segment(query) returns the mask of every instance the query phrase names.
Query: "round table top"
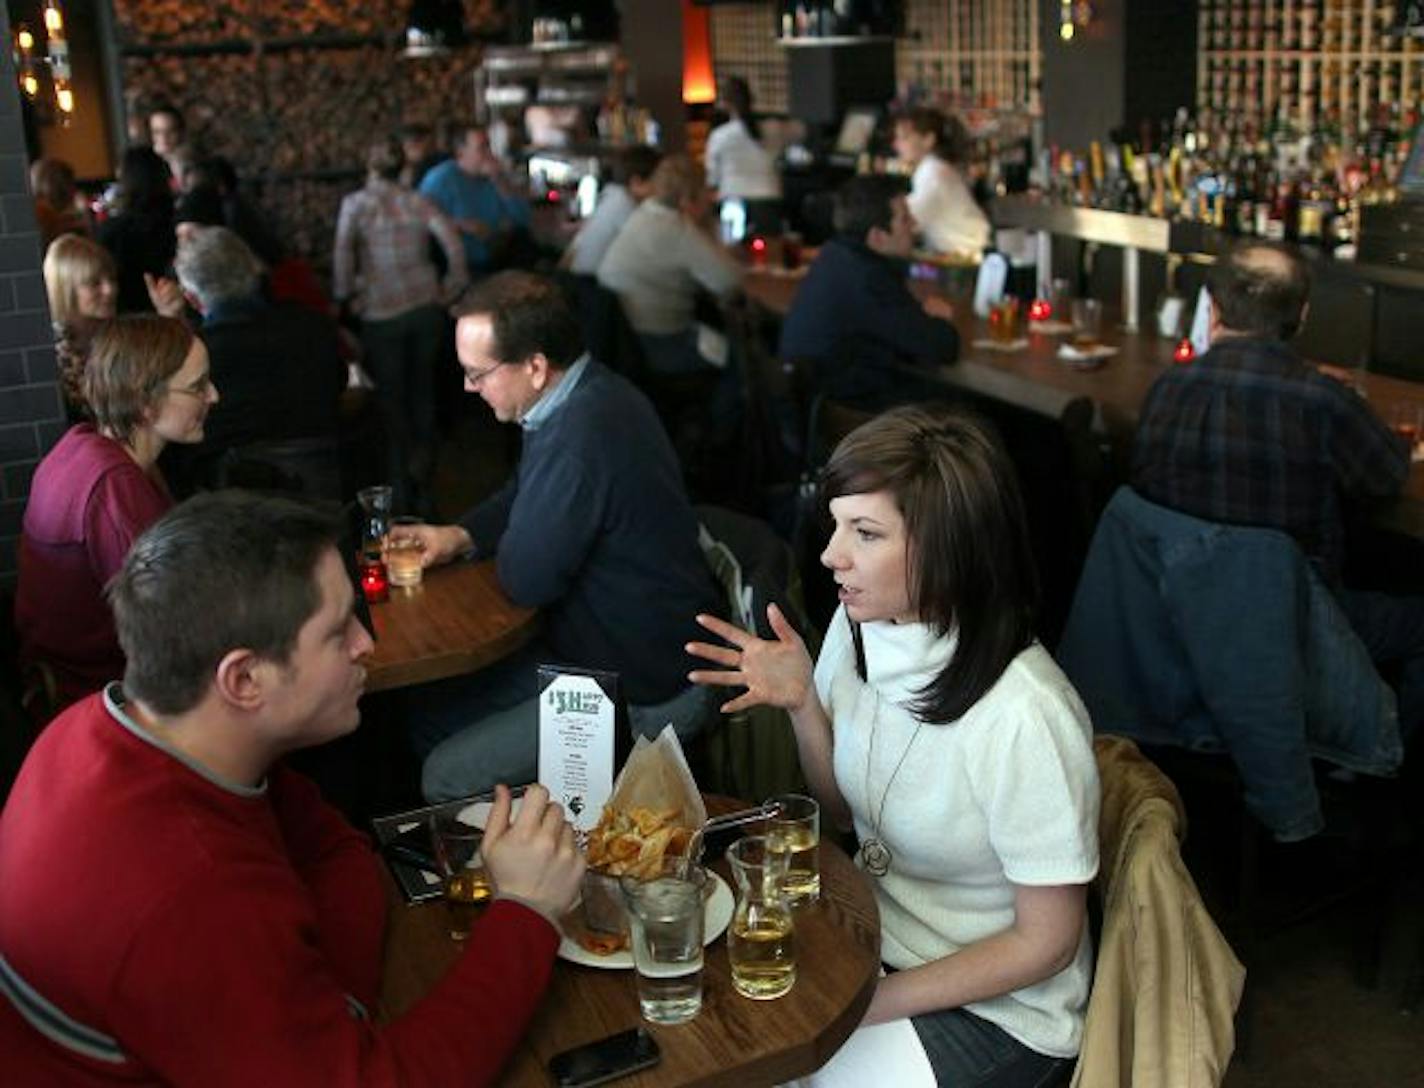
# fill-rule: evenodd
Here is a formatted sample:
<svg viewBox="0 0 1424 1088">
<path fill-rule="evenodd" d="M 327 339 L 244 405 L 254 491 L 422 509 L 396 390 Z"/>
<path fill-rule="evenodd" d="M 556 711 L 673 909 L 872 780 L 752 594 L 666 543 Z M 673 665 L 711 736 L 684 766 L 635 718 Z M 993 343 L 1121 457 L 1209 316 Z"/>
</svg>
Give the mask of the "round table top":
<svg viewBox="0 0 1424 1088">
<path fill-rule="evenodd" d="M 671 1027 L 641 1022 L 633 972 L 580 966 L 558 960 L 548 992 L 524 1040 L 499 1083 L 506 1085 L 549 1085 L 548 1062 L 555 1054 L 643 1024 L 656 1037 L 663 1055 L 659 1065 L 619 1081 L 631 1088 L 674 1086 L 736 1086 L 777 1083 L 810 1073 L 826 1062 L 861 1021 L 879 977 L 879 917 L 870 883 L 840 848 L 824 840 L 820 847 L 821 901 L 795 912 L 798 981 L 788 995 L 768 1002 L 743 998 L 732 987 L 724 937 L 709 945 L 704 963 L 702 1012 L 690 1023 Z M 459 953 L 447 934 L 444 904 L 437 901 L 414 906 L 394 905 L 388 931 L 381 1008 L 384 1018 L 398 1016 L 434 986 Z M 708 798 L 709 812 L 729 811 L 742 805 L 722 798 Z M 729 877 L 723 860 L 712 867 Z"/>
<path fill-rule="evenodd" d="M 376 647 L 367 660 L 367 692 L 404 687 L 477 671 L 519 649 L 532 638 L 538 627 L 536 610 L 512 605 L 499 586 L 493 561 L 453 563 L 425 571 L 421 585 L 412 589 L 391 587 L 389 600 L 371 605 Z"/>
</svg>

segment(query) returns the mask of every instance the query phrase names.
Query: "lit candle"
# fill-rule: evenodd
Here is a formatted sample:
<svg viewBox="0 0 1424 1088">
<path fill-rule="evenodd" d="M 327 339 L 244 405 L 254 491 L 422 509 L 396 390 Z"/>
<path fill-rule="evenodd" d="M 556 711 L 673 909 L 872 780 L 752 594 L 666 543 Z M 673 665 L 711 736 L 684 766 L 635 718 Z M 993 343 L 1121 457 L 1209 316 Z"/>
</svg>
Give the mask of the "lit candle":
<svg viewBox="0 0 1424 1088">
<path fill-rule="evenodd" d="M 1173 356 L 1175 363 L 1184 364 L 1192 362 L 1195 357 L 1195 351 L 1189 338 L 1183 338 L 1174 349 Z"/>
<path fill-rule="evenodd" d="M 1051 302 L 1042 298 L 1033 300 L 1029 308 L 1029 317 L 1031 321 L 1038 322 L 1048 321 L 1052 316 L 1053 310 Z"/>
<path fill-rule="evenodd" d="M 387 576 L 384 564 L 380 559 L 362 559 L 360 574 L 361 589 L 368 602 L 375 603 L 388 599 L 389 593 Z"/>
</svg>

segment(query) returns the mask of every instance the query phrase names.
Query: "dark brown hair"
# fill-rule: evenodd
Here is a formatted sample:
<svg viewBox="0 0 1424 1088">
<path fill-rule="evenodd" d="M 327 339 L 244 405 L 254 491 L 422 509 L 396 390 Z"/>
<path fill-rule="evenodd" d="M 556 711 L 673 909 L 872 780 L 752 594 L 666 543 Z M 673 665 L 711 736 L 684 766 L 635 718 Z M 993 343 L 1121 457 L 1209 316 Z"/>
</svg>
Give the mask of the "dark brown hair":
<svg viewBox="0 0 1424 1088">
<path fill-rule="evenodd" d="M 904 179 L 891 175 L 857 175 L 842 184 L 834 194 L 833 224 L 838 234 L 863 243 L 871 229 L 890 230 L 893 222 L 895 198 L 906 195 L 907 187 Z"/>
<path fill-rule="evenodd" d="M 845 495 L 887 491 L 905 520 L 909 600 L 919 619 L 941 637 L 957 631 L 957 647 L 947 667 L 918 694 L 911 711 L 922 721 L 942 724 L 956 721 L 995 684 L 1012 659 L 1033 642 L 1037 581 L 1017 479 L 1006 452 L 989 426 L 964 409 L 913 405 L 890 410 L 856 429 L 835 448 L 821 482 L 825 501 Z"/>
<path fill-rule="evenodd" d="M 198 494 L 165 515 L 136 541 L 108 590 L 120 643 L 126 657 L 125 690 L 161 714 L 180 714 L 194 708 L 208 690 L 219 662 L 231 650 L 246 648 L 266 660 L 285 665 L 303 626 L 322 604 L 315 569 L 324 552 L 336 544 L 340 528 L 329 514 L 292 500 L 231 490 Z"/>
<path fill-rule="evenodd" d="M 536 354 L 543 354 L 554 369 L 565 370 L 585 351 L 584 339 L 577 316 L 562 288 L 551 279 L 523 271 L 506 271 L 490 277 L 468 291 L 454 309 L 456 318 L 486 315 L 491 319 L 494 358 L 504 363 L 519 363 Z"/>
<path fill-rule="evenodd" d="M 661 152 L 649 145 L 634 145 L 622 150 L 613 160 L 610 179 L 617 184 L 627 185 L 633 179 L 649 181 L 662 158 Z"/>
<path fill-rule="evenodd" d="M 396 138 L 384 137 L 376 140 L 369 146 L 366 158 L 368 172 L 384 180 L 393 181 L 399 178 L 402 169 L 405 164 L 405 158 L 402 146 Z"/>
<path fill-rule="evenodd" d="M 932 135 L 935 139 L 933 154 L 948 163 L 958 165 L 963 163 L 968 152 L 968 135 L 964 125 L 957 116 L 945 114 L 931 107 L 913 107 L 896 115 L 894 120 L 896 125 L 903 124 L 922 135 Z"/>
<path fill-rule="evenodd" d="M 52 208 L 59 211 L 68 211 L 73 203 L 76 192 L 76 181 L 73 168 L 65 161 L 52 158 L 39 158 L 30 167 L 31 188 L 35 197 L 43 200 Z"/>
<path fill-rule="evenodd" d="M 83 395 L 99 428 L 119 441 L 128 441 L 144 421 L 144 413 L 164 395 L 166 381 L 180 369 L 196 338 L 182 321 L 151 314 L 121 316 L 103 326 L 95 335 L 84 374 Z"/>
<path fill-rule="evenodd" d="M 1208 289 L 1221 324 L 1234 332 L 1288 341 L 1299 329 L 1310 290 L 1310 276 L 1308 266 L 1298 253 L 1286 246 L 1264 241 L 1241 243 L 1208 272 Z"/>
</svg>

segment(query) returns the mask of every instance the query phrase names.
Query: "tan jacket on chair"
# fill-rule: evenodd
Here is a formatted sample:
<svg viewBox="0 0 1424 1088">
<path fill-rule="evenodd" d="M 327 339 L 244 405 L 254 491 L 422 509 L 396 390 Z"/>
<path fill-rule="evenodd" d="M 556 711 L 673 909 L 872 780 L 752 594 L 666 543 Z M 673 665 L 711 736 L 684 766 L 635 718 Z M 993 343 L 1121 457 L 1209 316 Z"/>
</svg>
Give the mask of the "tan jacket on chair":
<svg viewBox="0 0 1424 1088">
<path fill-rule="evenodd" d="M 1208 913 L 1179 853 L 1185 814 L 1175 787 L 1128 739 L 1098 735 L 1094 743 L 1102 785 L 1099 892 L 1103 908 L 1103 926 L 1081 1050 L 1071 1088 L 1206 1088 L 1220 1084 L 1234 1047 L 1233 1015 L 1241 996 L 1245 972 Z"/>
</svg>

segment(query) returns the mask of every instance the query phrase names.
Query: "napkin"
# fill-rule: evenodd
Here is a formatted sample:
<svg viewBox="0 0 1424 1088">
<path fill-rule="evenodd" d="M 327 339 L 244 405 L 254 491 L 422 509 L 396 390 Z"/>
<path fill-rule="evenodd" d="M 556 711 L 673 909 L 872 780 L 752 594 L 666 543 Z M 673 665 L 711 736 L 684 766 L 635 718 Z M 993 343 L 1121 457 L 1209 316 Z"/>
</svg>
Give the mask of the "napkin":
<svg viewBox="0 0 1424 1088">
<path fill-rule="evenodd" d="M 972 342 L 972 346 L 978 349 L 1008 353 L 1020 351 L 1028 347 L 1029 341 L 1025 336 L 1008 342 L 999 341 L 987 338 L 976 339 Z"/>
<path fill-rule="evenodd" d="M 935 1088 L 937 1082 L 925 1050 L 911 1022 L 906 1019 L 858 1028 L 826 1064 L 813 1074 L 788 1083 L 795 1088 L 860 1088 L 865 1085 L 892 1084 L 899 1088 Z"/>
<path fill-rule="evenodd" d="M 1099 365 L 1107 359 L 1119 352 L 1117 347 L 1100 343 L 1095 345 L 1080 347 L 1070 343 L 1064 343 L 1058 348 L 1057 357 L 1063 362 L 1082 367 L 1091 367 Z"/>
</svg>

